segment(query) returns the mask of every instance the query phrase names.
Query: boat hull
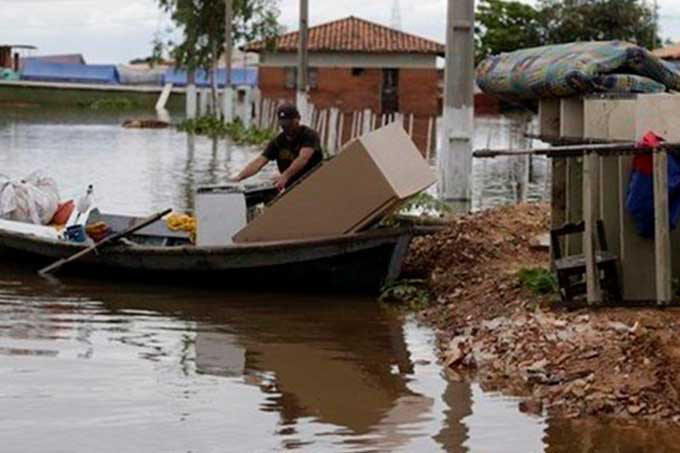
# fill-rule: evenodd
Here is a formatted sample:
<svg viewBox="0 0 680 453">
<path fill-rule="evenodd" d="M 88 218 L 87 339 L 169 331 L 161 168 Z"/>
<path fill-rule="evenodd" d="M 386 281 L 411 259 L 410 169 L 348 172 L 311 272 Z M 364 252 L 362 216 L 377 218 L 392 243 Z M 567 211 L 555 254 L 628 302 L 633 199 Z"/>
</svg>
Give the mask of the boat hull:
<svg viewBox="0 0 680 453">
<path fill-rule="evenodd" d="M 136 246 L 117 245 L 106 248 L 97 254 L 92 253 L 64 267 L 60 272 L 106 278 L 116 275 L 168 283 L 209 284 L 229 288 L 245 288 L 329 291 L 374 292 L 397 279 L 412 236 L 412 230 L 376 231 L 330 238 L 215 247 L 176 246 L 172 247 Z M 37 270 L 44 264 L 70 256 L 83 249 L 82 245 L 38 237 L 29 234 L 0 230 L 0 256 L 5 260 L 14 260 Z"/>
</svg>

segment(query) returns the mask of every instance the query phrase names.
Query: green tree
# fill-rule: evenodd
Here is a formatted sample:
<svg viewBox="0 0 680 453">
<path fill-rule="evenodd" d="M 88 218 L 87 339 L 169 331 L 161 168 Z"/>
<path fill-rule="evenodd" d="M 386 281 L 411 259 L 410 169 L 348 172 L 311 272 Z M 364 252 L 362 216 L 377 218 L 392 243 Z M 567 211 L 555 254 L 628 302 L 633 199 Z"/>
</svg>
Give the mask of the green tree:
<svg viewBox="0 0 680 453">
<path fill-rule="evenodd" d="M 530 5 L 516 1 L 494 0 L 482 0 L 476 12 L 476 20 L 477 24 L 475 40 L 476 50 L 476 58 L 480 61 L 490 55 L 511 51 L 522 48 L 536 47 L 544 44 L 541 24 L 539 20 L 539 11 Z"/>
<path fill-rule="evenodd" d="M 570 0 L 539 0 L 535 7 L 515 1 L 501 0 L 482 0 L 477 10 L 476 47 L 478 61 L 490 55 L 536 46 L 581 41 L 625 40 L 648 48 L 657 47 L 661 43 L 654 24 L 654 12 L 643 4 L 641 0 L 592 0 L 583 3 Z"/>
<path fill-rule="evenodd" d="M 191 70 L 200 68 L 209 69 L 222 54 L 225 28 L 225 5 L 223 0 L 157 0 L 160 7 L 171 15 L 172 21 L 182 30 L 182 41 L 170 43 L 171 53 L 177 66 Z M 279 29 L 278 20 L 279 15 L 278 0 L 233 0 L 232 40 L 236 44 L 257 40 L 269 41 L 276 37 Z"/>
<path fill-rule="evenodd" d="M 580 41 L 624 40 L 648 48 L 656 47 L 661 43 L 661 39 L 657 36 L 654 21 L 654 11 L 643 4 L 641 0 L 593 0 L 579 4 L 557 0 L 540 0 L 539 5 L 540 20 L 545 38 L 546 44 L 553 44 Z"/>
<path fill-rule="evenodd" d="M 217 94 L 215 76 L 218 61 L 224 50 L 225 32 L 225 0 L 157 0 L 160 7 L 170 14 L 173 21 L 182 31 L 182 41 L 177 43 L 169 42 L 170 52 L 175 61 L 175 66 L 190 71 L 197 69 L 211 70 L 213 107 L 217 104 Z M 244 42 L 255 40 L 271 41 L 278 33 L 279 27 L 277 19 L 279 14 L 278 0 L 233 0 L 232 42 L 237 45 Z M 214 112 L 217 117 L 217 109 Z"/>
</svg>

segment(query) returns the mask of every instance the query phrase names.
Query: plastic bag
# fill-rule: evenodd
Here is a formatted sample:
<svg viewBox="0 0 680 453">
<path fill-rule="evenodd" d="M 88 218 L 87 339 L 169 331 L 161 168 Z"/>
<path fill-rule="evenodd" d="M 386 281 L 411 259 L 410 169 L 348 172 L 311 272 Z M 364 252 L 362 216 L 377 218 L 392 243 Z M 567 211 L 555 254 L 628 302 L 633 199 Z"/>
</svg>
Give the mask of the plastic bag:
<svg viewBox="0 0 680 453">
<path fill-rule="evenodd" d="M 20 180 L 12 180 L 4 175 L 0 175 L 0 218 L 8 220 L 45 225 L 49 223 L 56 212 L 59 202 L 59 194 L 56 182 L 39 171 L 37 171 Z"/>
</svg>

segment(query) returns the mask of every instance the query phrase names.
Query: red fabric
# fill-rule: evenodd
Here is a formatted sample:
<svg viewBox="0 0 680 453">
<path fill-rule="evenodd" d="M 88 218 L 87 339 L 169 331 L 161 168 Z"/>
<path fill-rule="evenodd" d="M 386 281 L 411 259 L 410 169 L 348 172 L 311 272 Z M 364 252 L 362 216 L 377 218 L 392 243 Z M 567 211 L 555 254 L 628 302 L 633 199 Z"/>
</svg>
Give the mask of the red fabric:
<svg viewBox="0 0 680 453">
<path fill-rule="evenodd" d="M 653 156 L 650 154 L 639 154 L 634 156 L 633 163 L 633 170 L 641 173 L 647 176 L 652 176 L 653 172 Z"/>
<path fill-rule="evenodd" d="M 65 225 L 72 213 L 75 208 L 75 204 L 73 200 L 69 200 L 60 204 L 59 204 L 57 209 L 50 223 L 56 225 Z"/>
<path fill-rule="evenodd" d="M 653 172 L 653 156 L 650 154 L 637 154 L 633 160 L 633 170 L 638 171 L 644 175 L 651 176 Z M 653 132 L 649 130 L 637 144 L 637 148 L 655 148 L 665 141 L 664 139 Z"/>
<path fill-rule="evenodd" d="M 664 138 L 659 136 L 653 132 L 651 130 L 645 134 L 641 140 L 637 145 L 638 148 L 654 148 L 658 146 L 665 141 Z"/>
</svg>

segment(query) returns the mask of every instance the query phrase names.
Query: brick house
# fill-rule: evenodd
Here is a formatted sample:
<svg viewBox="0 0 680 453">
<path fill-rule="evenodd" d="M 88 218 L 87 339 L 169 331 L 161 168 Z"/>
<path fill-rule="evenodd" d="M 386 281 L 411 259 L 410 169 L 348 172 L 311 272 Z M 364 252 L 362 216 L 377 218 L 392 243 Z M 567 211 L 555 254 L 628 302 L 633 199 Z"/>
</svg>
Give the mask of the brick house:
<svg viewBox="0 0 680 453">
<path fill-rule="evenodd" d="M 436 66 L 436 58 L 445 54 L 445 46 L 437 42 L 400 31 L 356 17 L 345 18 L 309 28 L 309 99 L 318 109 L 338 108 L 345 113 L 367 109 L 379 114 L 398 112 L 415 115 L 414 130 L 414 140 L 423 152 L 427 139 L 429 118 L 440 116 L 442 100 L 441 73 Z M 246 51 L 260 53 L 258 84 L 261 95 L 266 98 L 294 101 L 296 92 L 297 70 L 297 54 L 299 35 L 297 31 L 279 36 L 272 47 L 258 41 L 245 46 Z"/>
</svg>

